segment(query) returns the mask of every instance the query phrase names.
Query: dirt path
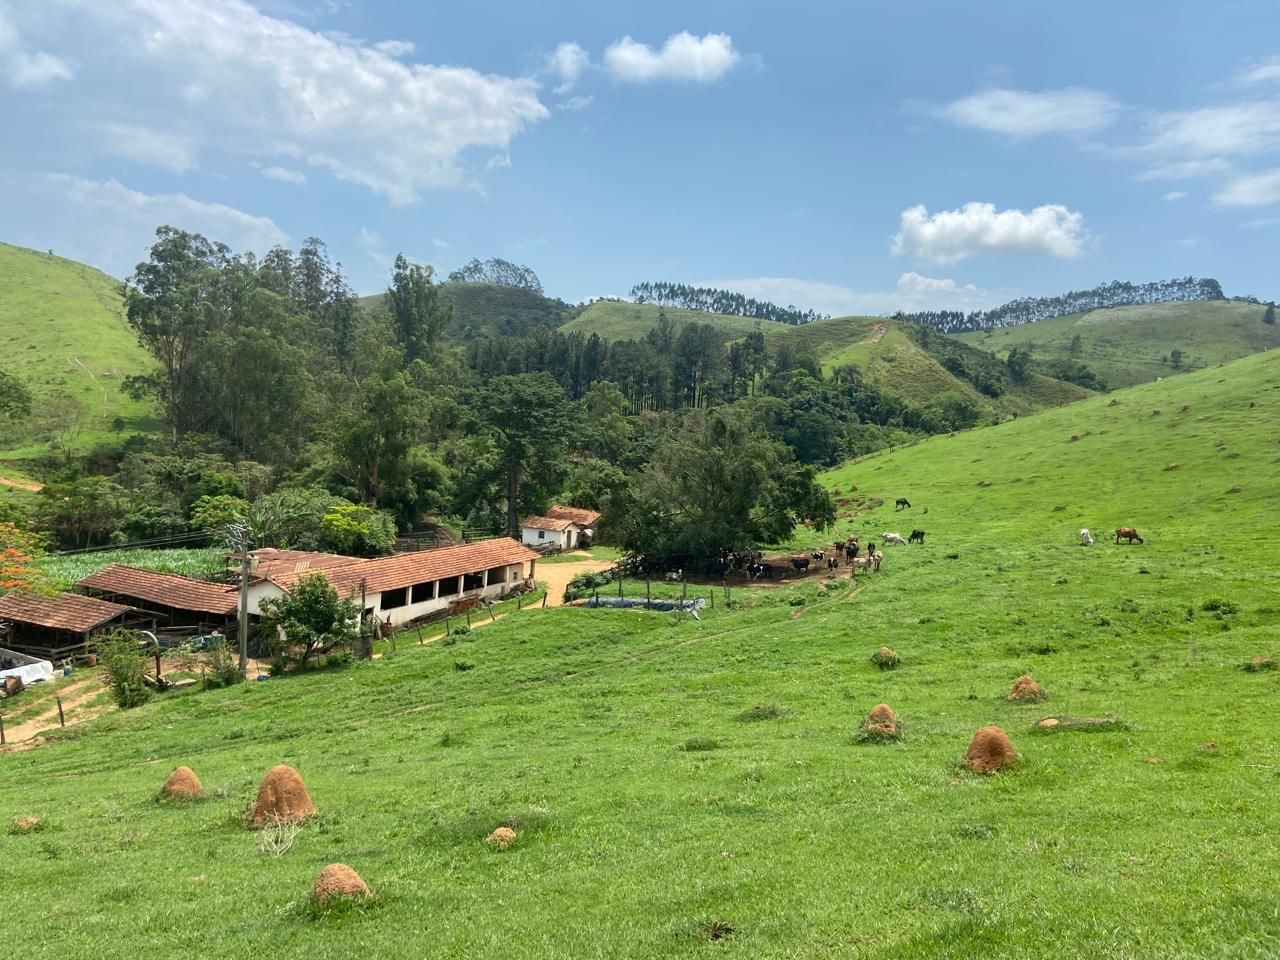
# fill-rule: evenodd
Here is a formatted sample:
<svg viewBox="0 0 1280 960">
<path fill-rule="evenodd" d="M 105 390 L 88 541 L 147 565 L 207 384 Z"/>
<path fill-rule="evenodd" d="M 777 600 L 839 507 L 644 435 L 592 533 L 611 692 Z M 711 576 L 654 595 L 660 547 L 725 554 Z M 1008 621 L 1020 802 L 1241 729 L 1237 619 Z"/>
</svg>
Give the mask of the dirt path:
<svg viewBox="0 0 1280 960">
<path fill-rule="evenodd" d="M 38 492 L 43 489 L 42 485 L 38 483 L 27 481 L 23 481 L 0 476 L 0 485 L 31 492 Z"/>
<path fill-rule="evenodd" d="M 575 577 L 583 573 L 604 571 L 611 568 L 614 564 L 607 561 L 586 560 L 586 561 L 566 563 L 536 563 L 535 579 L 545 582 L 548 588 L 547 607 L 563 605 L 563 594 L 570 581 Z"/>
<path fill-rule="evenodd" d="M 869 336 L 861 342 L 869 345 L 876 343 L 883 337 L 887 331 L 887 325 L 881 323 L 877 323 L 871 328 Z"/>
<path fill-rule="evenodd" d="M 64 717 L 68 725 L 96 718 L 111 709 L 109 703 L 90 707 L 89 703 L 101 693 L 105 686 L 100 676 L 96 674 L 63 687 L 54 695 L 47 696 L 42 700 L 43 712 L 29 719 L 5 728 L 6 748 L 21 749 L 23 742 L 35 738 L 38 733 L 56 725 L 58 713 L 55 696 L 62 697 Z"/>
</svg>

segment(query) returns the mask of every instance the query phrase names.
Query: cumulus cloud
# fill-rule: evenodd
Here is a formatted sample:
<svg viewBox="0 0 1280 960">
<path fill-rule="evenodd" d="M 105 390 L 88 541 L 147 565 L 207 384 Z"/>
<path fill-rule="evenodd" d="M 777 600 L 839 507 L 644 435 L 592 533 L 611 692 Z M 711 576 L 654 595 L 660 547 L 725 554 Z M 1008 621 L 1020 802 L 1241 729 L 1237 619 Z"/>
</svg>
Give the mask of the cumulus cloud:
<svg viewBox="0 0 1280 960">
<path fill-rule="evenodd" d="M 669 36 L 660 49 L 656 50 L 627 36 L 609 46 L 604 52 L 604 65 L 615 79 L 626 82 L 644 83 L 659 80 L 678 80 L 708 83 L 719 80 L 736 66 L 743 58 L 734 47 L 731 37 L 722 33 L 709 33 L 700 38 L 685 31 Z"/>
<path fill-rule="evenodd" d="M 567 93 L 576 84 L 582 73 L 590 64 L 590 57 L 586 50 L 575 42 L 561 42 L 548 58 L 546 68 L 563 82 L 553 91 L 558 94 Z"/>
<path fill-rule="evenodd" d="M 1280 203 L 1280 168 L 1267 171 L 1242 175 L 1229 180 L 1212 198 L 1218 206 L 1262 206 Z"/>
<path fill-rule="evenodd" d="M 0 2 L 0 78 L 11 87 L 18 90 L 44 88 L 58 81 L 68 81 L 74 78 L 74 71 L 67 61 L 42 50 L 33 50 L 23 40 L 5 5 Z"/>
<path fill-rule="evenodd" d="M 120 278 L 130 274 L 138 261 L 145 258 L 158 224 L 167 224 L 220 240 L 237 250 L 253 250 L 261 254 L 276 244 L 287 245 L 289 236 L 270 218 L 254 215 L 224 204 L 200 200 L 183 193 L 151 194 L 132 189 L 114 179 L 97 180 L 51 172 L 19 181 L 14 174 L 0 184 L 7 201 L 0 208 L 0 236 L 41 250 L 56 245 L 60 254 L 94 265 Z"/>
<path fill-rule="evenodd" d="M 300 185 L 305 184 L 307 180 L 306 174 L 300 171 L 278 166 L 267 166 L 260 168 L 261 175 L 268 179 Z"/>
<path fill-rule="evenodd" d="M 901 214 L 899 233 L 893 238 L 891 249 L 894 254 L 912 256 L 944 263 L 952 263 L 983 253 L 1048 255 L 1058 257 L 1073 257 L 1080 254 L 1087 236 L 1082 215 L 1058 204 L 1043 205 L 1028 211 L 1013 209 L 998 211 L 992 203 L 971 202 L 956 210 L 940 211 L 931 215 L 924 205 L 912 206 Z"/>
<path fill-rule="evenodd" d="M 48 42 L 64 43 L 96 69 L 105 86 L 101 102 L 85 99 L 84 112 L 117 110 L 122 102 L 172 133 L 190 138 L 198 149 L 216 149 L 305 164 L 381 194 L 397 204 L 414 202 L 425 189 L 467 184 L 469 151 L 505 152 L 518 134 L 551 115 L 538 98 L 536 79 L 485 74 L 469 68 L 402 62 L 409 46 L 399 41 L 374 45 L 340 35 L 321 34 L 296 23 L 268 16 L 242 0 L 62 0 L 45 22 Z M 127 95 L 110 85 L 128 83 Z"/>
<path fill-rule="evenodd" d="M 131 159 L 139 163 L 179 173 L 193 169 L 196 165 L 194 146 L 190 138 L 134 124 L 118 123 L 108 123 L 103 126 L 104 145 L 108 152 Z"/>
<path fill-rule="evenodd" d="M 898 311 L 911 312 L 930 310 L 981 310 L 994 306 L 1008 298 L 998 299 L 998 293 L 981 289 L 972 284 L 960 284 L 950 278 L 933 278 L 910 272 L 900 275 L 893 291 L 862 291 L 846 286 L 827 282 L 785 277 L 740 278 L 699 281 L 698 285 L 731 290 L 782 305 L 792 305 L 835 316 L 848 315 L 887 315 Z"/>
<path fill-rule="evenodd" d="M 942 116 L 952 123 L 1017 138 L 1027 138 L 1050 134 L 1085 134 L 1098 131 L 1111 124 L 1120 110 L 1120 105 L 1106 94 L 1098 91 L 1073 87 L 1039 92 L 1010 89 L 987 89 L 947 104 L 941 110 Z"/>
</svg>

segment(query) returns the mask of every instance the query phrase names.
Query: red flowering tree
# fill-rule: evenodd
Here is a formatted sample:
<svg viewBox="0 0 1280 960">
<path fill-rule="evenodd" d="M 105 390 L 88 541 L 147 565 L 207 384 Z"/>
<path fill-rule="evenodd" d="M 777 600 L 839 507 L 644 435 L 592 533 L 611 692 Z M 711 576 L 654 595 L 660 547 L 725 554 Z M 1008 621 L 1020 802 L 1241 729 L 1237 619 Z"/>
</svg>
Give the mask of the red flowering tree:
<svg viewBox="0 0 1280 960">
<path fill-rule="evenodd" d="M 41 569 L 41 561 L 44 556 L 43 543 L 37 535 L 23 530 L 8 522 L 0 522 L 0 594 L 17 589 L 30 590 L 43 586 L 44 575 Z"/>
</svg>

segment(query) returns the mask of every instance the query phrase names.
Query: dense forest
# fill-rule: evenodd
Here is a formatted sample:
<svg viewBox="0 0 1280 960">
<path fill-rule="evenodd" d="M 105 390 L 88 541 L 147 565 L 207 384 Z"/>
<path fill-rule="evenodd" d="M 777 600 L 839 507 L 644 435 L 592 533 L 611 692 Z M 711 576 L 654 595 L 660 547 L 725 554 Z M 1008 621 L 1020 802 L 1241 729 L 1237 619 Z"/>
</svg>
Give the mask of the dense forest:
<svg viewBox="0 0 1280 960">
<path fill-rule="evenodd" d="M 966 313 L 959 311 L 933 311 L 895 314 L 895 319 L 927 326 L 947 334 L 1013 326 L 1099 309 L 1166 302 L 1222 300 L 1225 296 L 1218 281 L 1210 278 L 1185 278 L 1136 284 L 1120 281 L 1105 283 L 1087 290 L 1070 292 L 1055 297 L 1019 298 L 991 310 Z"/>
<path fill-rule="evenodd" d="M 630 296 L 635 302 L 677 307 L 697 311 L 739 316 L 796 325 L 828 318 L 812 310 L 802 311 L 795 306 L 781 307 L 767 301 L 760 301 L 732 291 L 665 282 L 644 282 L 631 287 Z"/>
</svg>

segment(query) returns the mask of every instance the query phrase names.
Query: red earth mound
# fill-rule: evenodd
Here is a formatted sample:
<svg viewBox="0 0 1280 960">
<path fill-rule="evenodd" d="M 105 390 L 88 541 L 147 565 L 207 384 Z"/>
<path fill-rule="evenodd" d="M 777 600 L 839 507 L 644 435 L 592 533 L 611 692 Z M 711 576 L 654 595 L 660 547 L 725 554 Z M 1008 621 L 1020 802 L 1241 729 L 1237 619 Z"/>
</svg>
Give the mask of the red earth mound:
<svg viewBox="0 0 1280 960">
<path fill-rule="evenodd" d="M 505 850 L 517 839 L 517 835 L 515 831 L 508 827 L 498 827 L 486 838 L 486 842 L 500 850 Z"/>
<path fill-rule="evenodd" d="M 975 732 L 965 756 L 964 764 L 978 773 L 990 773 L 1000 770 L 1015 760 L 1017 756 L 1007 735 L 997 726 L 981 727 Z"/>
<path fill-rule="evenodd" d="M 1007 702 L 1043 702 L 1046 698 L 1046 694 L 1037 682 L 1028 675 L 1023 675 L 1017 679 L 1007 698 Z"/>
<path fill-rule="evenodd" d="M 162 792 L 168 799 L 188 799 L 200 796 L 203 791 L 201 781 L 191 768 L 183 765 L 175 769 L 163 785 Z"/>
<path fill-rule="evenodd" d="M 886 704 L 882 703 L 874 706 L 868 714 L 864 724 L 868 732 L 873 731 L 887 737 L 893 737 L 897 735 L 899 727 L 899 721 L 891 707 Z"/>
<path fill-rule="evenodd" d="M 370 896 L 369 888 L 363 879 L 347 864 L 335 863 L 324 867 L 314 882 L 311 898 L 318 904 L 323 904 L 335 898 L 343 898 L 358 899 Z"/>
<path fill-rule="evenodd" d="M 249 818 L 254 827 L 270 821 L 300 821 L 316 813 L 301 777 L 292 767 L 282 764 L 272 768 L 263 780 Z"/>
</svg>

